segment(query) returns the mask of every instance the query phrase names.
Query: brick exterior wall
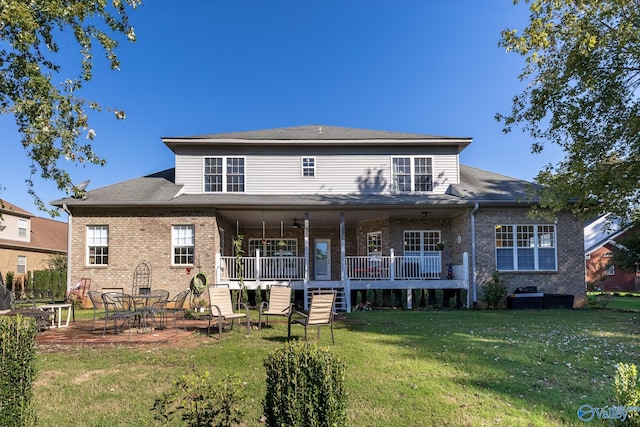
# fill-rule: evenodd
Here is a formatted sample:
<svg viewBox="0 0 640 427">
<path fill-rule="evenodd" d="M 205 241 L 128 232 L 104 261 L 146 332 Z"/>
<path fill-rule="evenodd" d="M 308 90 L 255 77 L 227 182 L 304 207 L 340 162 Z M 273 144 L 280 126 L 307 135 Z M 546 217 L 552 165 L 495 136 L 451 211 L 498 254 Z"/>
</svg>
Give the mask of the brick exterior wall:
<svg viewBox="0 0 640 427">
<path fill-rule="evenodd" d="M 575 296 L 574 305 L 580 307 L 585 305 L 586 301 L 583 226 L 582 222 L 567 213 L 563 213 L 559 217 L 556 225 L 558 270 L 553 272 L 524 272 L 504 273 L 500 274 L 508 288 L 508 293 L 512 293 L 517 287 L 536 286 L 539 292 L 553 294 L 571 294 Z M 475 213 L 476 239 L 476 264 L 478 292 L 480 292 L 482 283 L 489 279 L 496 267 L 495 252 L 495 226 L 501 224 L 505 225 L 548 224 L 546 220 L 529 217 L 530 210 L 526 208 L 520 209 L 495 209 L 482 207 Z"/>
<path fill-rule="evenodd" d="M 120 287 L 128 292 L 132 288 L 134 271 L 139 262 L 146 261 L 152 269 L 152 287 L 169 290 L 171 295 L 188 288 L 191 279 L 198 271 L 206 274 L 212 284 L 215 276 L 215 255 L 220 245 L 220 228 L 224 229 L 223 255 L 232 255 L 233 249 L 232 239 L 236 233 L 236 225 L 217 218 L 212 209 L 171 210 L 148 208 L 117 209 L 96 213 L 89 209 L 75 209 L 72 224 L 71 280 L 73 285 L 83 278 L 92 278 L 92 289 Z M 362 222 L 355 227 L 346 229 L 346 255 L 366 255 L 366 233 L 382 230 L 383 255 L 387 256 L 393 247 L 396 255 L 403 255 L 403 230 L 439 230 L 446 247 L 442 254 L 444 272 L 447 264 L 462 265 L 464 252 L 471 254 L 471 209 L 466 209 L 446 218 L 430 218 L 428 214 L 422 218 L 392 218 Z M 510 293 L 521 286 L 536 286 L 539 292 L 575 295 L 575 306 L 582 306 L 586 302 L 582 223 L 568 214 L 562 214 L 556 226 L 558 249 L 558 272 L 522 272 L 502 274 Z M 481 207 L 475 214 L 476 236 L 476 259 L 478 300 L 482 282 L 491 276 L 496 267 L 495 252 L 495 225 L 500 224 L 547 224 L 544 220 L 529 218 L 529 207 L 502 209 Z M 172 225 L 195 225 L 195 266 L 188 275 L 185 267 L 172 267 L 171 234 Z M 90 266 L 86 264 L 86 230 L 88 225 L 109 225 L 109 266 Z M 311 227 L 310 232 L 310 244 L 313 248 L 315 238 L 331 239 L 331 279 L 340 280 L 340 248 L 339 223 L 333 227 Z M 304 256 L 304 229 L 286 228 L 283 238 L 298 238 L 299 256 Z M 240 229 L 245 239 L 245 252 L 250 238 L 262 238 L 262 228 Z M 266 237 L 273 238 L 280 236 L 280 228 L 266 230 Z M 311 253 L 310 275 L 313 280 L 313 257 Z"/>
<path fill-rule="evenodd" d="M 10 272 L 17 274 L 17 268 L 18 256 L 25 256 L 27 260 L 26 266 L 27 272 L 37 270 L 44 270 L 49 268 L 48 261 L 54 256 L 59 256 L 60 254 L 49 252 L 41 252 L 22 249 L 16 249 L 2 248 L 0 251 L 0 272 L 5 280 L 7 272 Z"/>
<path fill-rule="evenodd" d="M 91 289 L 122 287 L 127 293 L 132 291 L 134 271 L 139 262 L 146 261 L 151 268 L 152 280 L 152 288 L 169 290 L 172 295 L 189 288 L 191 278 L 200 271 L 213 281 L 215 253 L 220 244 L 217 219 L 211 210 L 191 209 L 187 211 L 161 209 L 133 209 L 111 210 L 97 214 L 88 210 L 76 209 L 71 223 L 72 231 L 71 278 L 72 284 L 78 283 L 81 278 L 91 278 Z M 195 225 L 195 265 L 189 275 L 184 267 L 172 266 L 171 234 L 173 225 Z M 107 266 L 87 266 L 86 251 L 86 231 L 88 225 L 109 225 L 109 261 Z M 225 235 L 225 245 L 231 250 L 231 240 L 234 233 L 229 233 L 231 227 L 227 223 Z"/>
</svg>

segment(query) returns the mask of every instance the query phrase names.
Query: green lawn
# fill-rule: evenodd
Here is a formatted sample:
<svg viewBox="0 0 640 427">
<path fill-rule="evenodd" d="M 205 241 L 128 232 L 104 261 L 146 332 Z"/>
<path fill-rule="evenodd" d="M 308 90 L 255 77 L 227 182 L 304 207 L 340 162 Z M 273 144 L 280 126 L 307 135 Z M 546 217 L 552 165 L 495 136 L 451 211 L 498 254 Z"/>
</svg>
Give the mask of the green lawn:
<svg viewBox="0 0 640 427">
<path fill-rule="evenodd" d="M 586 425 L 577 418 L 577 408 L 583 404 L 601 407 L 612 404 L 615 363 L 637 363 L 640 352 L 640 314 L 607 310 L 423 311 L 382 310 L 352 313 L 336 325 L 336 345 L 331 345 L 329 330 L 323 328 L 320 344 L 329 348 L 346 361 L 349 398 L 349 426 L 499 425 L 514 426 Z M 39 347 L 35 401 L 40 425 L 110 426 L 115 425 L 156 425 L 150 419 L 150 410 L 155 399 L 181 374 L 193 370 L 210 372 L 216 379 L 235 373 L 243 382 L 245 422 L 247 426 L 259 426 L 265 387 L 264 356 L 286 341 L 286 323 L 278 322 L 261 331 L 253 330 L 250 336 L 237 327 L 220 340 L 196 334 L 176 345 Z M 294 326 L 296 335 L 301 337 L 304 329 Z M 252 312 L 252 319 L 257 321 L 257 313 Z"/>
</svg>

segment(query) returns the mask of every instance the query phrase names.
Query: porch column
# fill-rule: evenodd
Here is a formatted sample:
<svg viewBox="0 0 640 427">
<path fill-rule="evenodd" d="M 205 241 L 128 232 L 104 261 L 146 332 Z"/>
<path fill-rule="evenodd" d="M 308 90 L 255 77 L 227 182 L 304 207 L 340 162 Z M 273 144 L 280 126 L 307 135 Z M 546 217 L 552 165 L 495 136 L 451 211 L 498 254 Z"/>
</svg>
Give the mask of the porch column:
<svg viewBox="0 0 640 427">
<path fill-rule="evenodd" d="M 309 306 L 308 287 L 310 276 L 309 266 L 310 262 L 310 254 L 309 221 L 309 213 L 305 211 L 304 218 L 304 279 L 303 281 L 304 309 L 308 310 Z"/>
<path fill-rule="evenodd" d="M 346 309 L 347 313 L 351 313 L 351 297 L 350 282 L 347 276 L 346 261 L 346 242 L 345 219 L 345 213 L 341 211 L 340 216 L 340 251 L 341 281 L 343 285 L 344 294 L 346 303 Z"/>
<path fill-rule="evenodd" d="M 216 267 L 215 269 L 214 284 L 219 284 L 221 283 L 221 279 L 222 261 L 221 255 L 218 251 L 215 255 L 215 263 Z"/>
</svg>

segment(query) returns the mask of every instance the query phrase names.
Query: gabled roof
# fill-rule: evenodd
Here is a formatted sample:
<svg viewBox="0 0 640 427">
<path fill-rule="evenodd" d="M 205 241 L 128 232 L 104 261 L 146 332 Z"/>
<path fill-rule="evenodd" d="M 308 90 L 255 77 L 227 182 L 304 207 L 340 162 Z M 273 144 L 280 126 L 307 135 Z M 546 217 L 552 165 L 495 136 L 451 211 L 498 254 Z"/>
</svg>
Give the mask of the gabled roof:
<svg viewBox="0 0 640 427">
<path fill-rule="evenodd" d="M 89 191 L 82 199 L 70 198 L 62 199 L 51 202 L 55 206 L 123 206 L 207 206 L 221 207 L 260 206 L 321 206 L 342 205 L 349 206 L 396 205 L 472 205 L 477 202 L 500 205 L 507 204 L 534 203 L 530 198 L 530 190 L 536 188 L 529 182 L 467 166 L 460 165 L 461 183 L 452 186 L 446 194 L 405 194 L 383 195 L 374 194 L 326 195 L 255 195 L 240 193 L 181 194 L 182 186 L 174 183 L 175 169 L 169 169 L 158 173 Z"/>
<path fill-rule="evenodd" d="M 0 203 L 0 213 L 8 213 L 15 216 L 26 217 L 31 217 L 35 215 L 3 199 Z"/>
<path fill-rule="evenodd" d="M 599 248 L 623 234 L 627 230 L 622 227 L 619 220 L 610 214 L 606 214 L 586 223 L 584 229 L 584 240 L 585 254 L 590 253 Z"/>
<path fill-rule="evenodd" d="M 8 202 L 4 201 L 4 212 L 12 215 L 30 218 L 30 233 L 28 242 L 16 240 L 4 239 L 0 239 L 0 247 L 45 252 L 67 253 L 68 225 L 67 223 L 36 216 Z"/>
<path fill-rule="evenodd" d="M 388 146 L 401 145 L 458 146 L 458 153 L 473 141 L 471 137 L 455 137 L 361 129 L 319 125 L 302 126 L 272 129 L 176 137 L 162 137 L 163 142 L 175 153 L 182 146 L 213 145 L 262 145 L 266 143 L 280 146 L 287 145 L 312 145 L 316 146 L 339 145 L 365 145 L 369 146 L 382 145 Z"/>
</svg>

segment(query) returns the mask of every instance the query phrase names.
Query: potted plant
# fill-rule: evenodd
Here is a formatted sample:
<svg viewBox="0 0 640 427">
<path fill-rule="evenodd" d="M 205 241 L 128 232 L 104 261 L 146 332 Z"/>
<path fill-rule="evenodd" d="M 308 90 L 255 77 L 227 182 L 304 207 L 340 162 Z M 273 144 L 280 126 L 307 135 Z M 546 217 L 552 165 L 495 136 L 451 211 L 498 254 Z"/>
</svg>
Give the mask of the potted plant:
<svg viewBox="0 0 640 427">
<path fill-rule="evenodd" d="M 194 303 L 196 311 L 200 312 L 204 312 L 204 311 L 207 306 L 207 300 L 203 299 L 198 299 L 194 301 Z"/>
<path fill-rule="evenodd" d="M 436 243 L 436 249 L 440 251 L 444 250 L 446 245 L 445 244 L 443 241 L 439 241 L 441 242 Z"/>
<path fill-rule="evenodd" d="M 377 252 L 377 245 L 373 242 L 369 242 L 368 247 L 370 252 Z"/>
</svg>

